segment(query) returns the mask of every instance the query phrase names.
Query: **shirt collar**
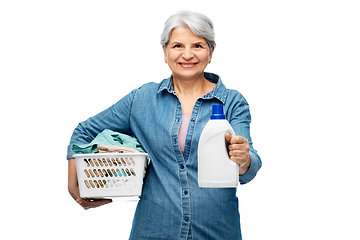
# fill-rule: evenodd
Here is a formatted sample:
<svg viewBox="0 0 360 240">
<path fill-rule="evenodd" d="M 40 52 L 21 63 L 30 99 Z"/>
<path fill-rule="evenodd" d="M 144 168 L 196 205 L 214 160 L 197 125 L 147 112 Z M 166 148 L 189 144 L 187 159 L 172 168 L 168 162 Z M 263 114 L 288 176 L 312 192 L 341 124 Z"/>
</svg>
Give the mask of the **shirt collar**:
<svg viewBox="0 0 360 240">
<path fill-rule="evenodd" d="M 216 85 L 212 91 L 208 93 L 201 97 L 201 99 L 209 99 L 216 98 L 222 102 L 224 105 L 228 91 L 225 86 L 222 82 L 220 77 L 216 74 L 210 73 L 205 72 L 204 75 L 207 80 L 216 84 Z M 176 95 L 176 93 L 173 86 L 172 76 L 170 76 L 170 77 L 162 81 L 160 85 L 157 93 L 159 93 L 164 90 L 166 90 L 170 93 Z"/>
</svg>

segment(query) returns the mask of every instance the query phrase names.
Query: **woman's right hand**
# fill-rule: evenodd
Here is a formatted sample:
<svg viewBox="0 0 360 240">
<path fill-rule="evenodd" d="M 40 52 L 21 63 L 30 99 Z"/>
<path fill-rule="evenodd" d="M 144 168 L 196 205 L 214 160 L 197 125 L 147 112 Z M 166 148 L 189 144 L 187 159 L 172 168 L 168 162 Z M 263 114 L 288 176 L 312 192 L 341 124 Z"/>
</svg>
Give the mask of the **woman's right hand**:
<svg viewBox="0 0 360 240">
<path fill-rule="evenodd" d="M 80 196 L 78 183 L 76 169 L 75 159 L 69 159 L 68 162 L 68 190 L 70 194 L 76 202 L 80 204 L 85 210 L 98 207 L 112 202 L 112 200 L 110 199 L 96 200 L 92 200 L 92 201 L 81 198 Z"/>
</svg>

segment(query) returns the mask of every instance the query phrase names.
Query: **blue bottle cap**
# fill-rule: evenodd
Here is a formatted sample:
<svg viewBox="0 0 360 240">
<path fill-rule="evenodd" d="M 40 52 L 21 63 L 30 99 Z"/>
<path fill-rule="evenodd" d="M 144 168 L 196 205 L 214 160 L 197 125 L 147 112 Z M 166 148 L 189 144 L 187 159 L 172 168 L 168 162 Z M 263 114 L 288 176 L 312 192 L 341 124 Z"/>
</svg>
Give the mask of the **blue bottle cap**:
<svg viewBox="0 0 360 240">
<path fill-rule="evenodd" d="M 223 105 L 219 104 L 215 104 L 213 105 L 212 106 L 212 112 L 211 119 L 225 119 L 225 116 L 223 112 Z"/>
</svg>

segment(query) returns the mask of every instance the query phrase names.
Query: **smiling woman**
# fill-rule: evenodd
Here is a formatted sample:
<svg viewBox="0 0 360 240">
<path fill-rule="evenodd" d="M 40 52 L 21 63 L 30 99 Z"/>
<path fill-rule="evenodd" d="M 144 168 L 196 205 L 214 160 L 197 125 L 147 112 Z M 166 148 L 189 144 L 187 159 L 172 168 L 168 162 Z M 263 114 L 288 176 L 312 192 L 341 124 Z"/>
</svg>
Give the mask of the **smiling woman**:
<svg viewBox="0 0 360 240">
<path fill-rule="evenodd" d="M 161 43 L 163 47 L 165 61 L 169 66 L 172 72 L 173 83 L 174 87 L 182 106 L 182 111 L 184 115 L 190 115 L 198 98 L 211 91 L 217 85 L 204 77 L 204 70 L 211 61 L 216 44 L 214 39 L 215 35 L 212 21 L 204 15 L 187 11 L 180 11 L 166 21 L 161 39 Z"/>
<path fill-rule="evenodd" d="M 205 38 L 195 35 L 189 27 L 178 27 L 173 30 L 166 48 L 163 45 L 165 59 L 173 73 L 173 80 L 175 85 L 179 84 L 183 81 L 201 82 L 205 87 L 205 91 L 211 90 L 216 85 L 204 79 L 204 71 L 206 67 L 211 60 L 213 51 L 215 49 L 210 49 Z"/>
<path fill-rule="evenodd" d="M 163 47 L 165 57 L 165 61 L 169 66 L 172 71 L 175 90 L 176 90 L 180 93 L 184 92 L 182 88 L 186 86 L 179 86 L 186 81 L 191 81 L 190 89 L 194 89 L 194 84 L 200 83 L 202 91 L 194 94 L 200 96 L 213 89 L 215 85 L 204 78 L 204 71 L 207 65 L 211 62 L 212 54 L 216 45 L 213 24 L 211 20 L 204 15 L 198 13 L 194 13 L 186 11 L 180 11 L 166 21 L 161 39 L 161 43 Z"/>
<path fill-rule="evenodd" d="M 226 88 L 218 75 L 204 72 L 212 58 L 215 47 L 214 33 L 212 21 L 202 14 L 186 11 L 182 11 L 170 17 L 166 23 L 161 39 L 165 59 L 173 74 L 159 83 L 149 83 L 131 92 L 109 108 L 81 123 L 74 131 L 70 144 L 86 144 L 95 138 L 97 134 L 106 129 L 131 135 L 137 138 L 151 159 L 144 181 L 142 196 L 138 203 L 133 223 L 130 239 L 142 240 L 149 239 L 241 239 L 240 218 L 236 188 L 201 188 L 198 184 L 198 148 L 199 138 L 211 114 L 213 104 L 223 104 L 226 116 L 237 136 L 223 136 L 229 144 L 228 149 L 231 160 L 239 164 L 239 182 L 245 184 L 251 181 L 256 175 L 261 166 L 260 158 L 252 146 L 249 128 L 251 120 L 248 103 L 240 93 Z M 73 152 L 69 151 L 69 192 L 78 203 L 85 208 L 96 207 L 109 203 L 105 201 L 90 202 L 80 198 L 73 157 Z"/>
</svg>

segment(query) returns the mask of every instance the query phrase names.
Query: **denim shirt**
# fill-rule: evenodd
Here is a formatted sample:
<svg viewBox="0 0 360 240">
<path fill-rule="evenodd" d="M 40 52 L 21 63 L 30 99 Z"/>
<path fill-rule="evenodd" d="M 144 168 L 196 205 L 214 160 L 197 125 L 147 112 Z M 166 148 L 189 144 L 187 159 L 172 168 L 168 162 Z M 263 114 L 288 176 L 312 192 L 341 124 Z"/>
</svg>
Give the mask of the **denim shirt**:
<svg viewBox="0 0 360 240">
<path fill-rule="evenodd" d="M 198 142 L 203 129 L 210 118 L 213 104 L 223 104 L 226 118 L 234 129 L 235 133 L 249 139 L 251 164 L 247 172 L 239 177 L 239 183 L 245 184 L 252 180 L 261 166 L 261 160 L 252 145 L 249 126 L 251 119 L 248 103 L 238 91 L 226 89 L 219 76 L 211 73 L 205 73 L 205 79 L 217 84 L 213 90 L 198 99 L 194 105 L 186 137 L 184 152 L 180 152 L 178 137 L 178 133 L 182 118 L 182 109 L 181 104 L 173 86 L 172 77 L 166 79 L 159 83 L 148 83 L 133 91 L 106 110 L 80 123 L 73 133 L 69 147 L 73 144 L 87 144 L 105 129 L 109 129 L 136 137 L 149 155 L 151 161 L 144 180 L 142 196 L 138 203 L 133 222 L 130 239 L 140 240 L 145 239 L 194 239 L 198 240 L 219 239 L 241 239 L 240 218 L 236 188 L 198 188 L 197 155 Z M 74 154 L 68 149 L 68 159 Z"/>
</svg>

